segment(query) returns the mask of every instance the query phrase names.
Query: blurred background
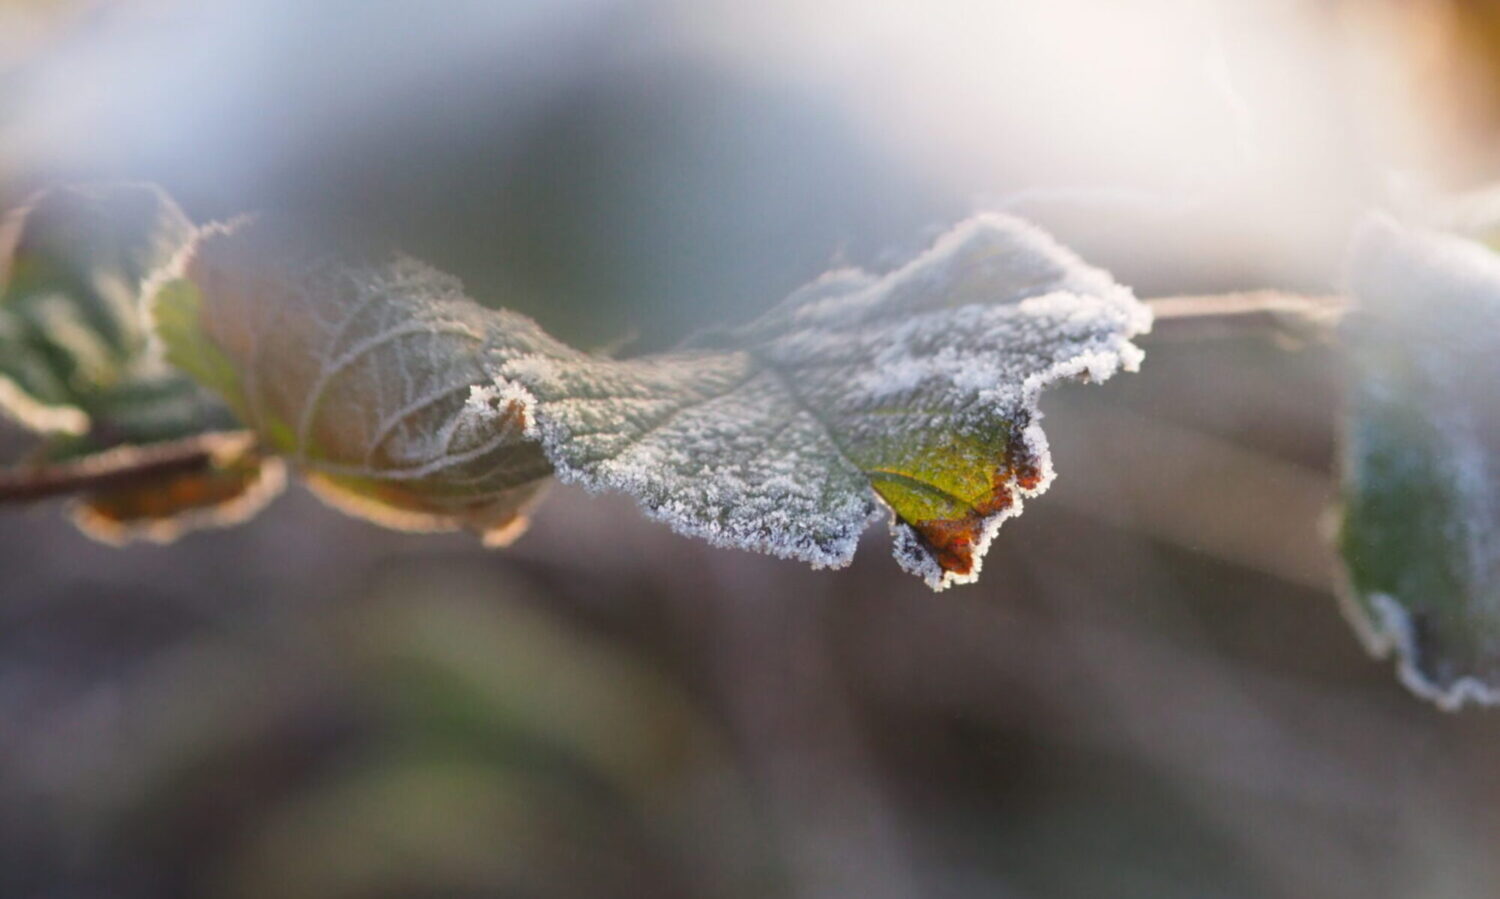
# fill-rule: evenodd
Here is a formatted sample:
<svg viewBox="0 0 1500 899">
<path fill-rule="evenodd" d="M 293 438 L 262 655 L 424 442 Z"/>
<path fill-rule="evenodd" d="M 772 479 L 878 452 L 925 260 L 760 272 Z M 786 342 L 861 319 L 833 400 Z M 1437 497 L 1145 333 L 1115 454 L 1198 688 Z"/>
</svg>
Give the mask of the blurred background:
<svg viewBox="0 0 1500 899">
<path fill-rule="evenodd" d="M 1044 402 L 1059 480 L 997 539 L 980 583 L 935 596 L 895 567 L 876 528 L 852 569 L 834 573 L 691 541 L 643 518 L 629 500 L 556 488 L 515 547 L 487 552 L 465 537 L 398 535 L 340 516 L 296 489 L 246 527 L 120 550 L 89 542 L 52 505 L 0 509 L 0 897 L 942 897 L 1492 897 L 1500 894 L 1500 717 L 1442 713 L 1410 696 L 1361 649 L 1338 607 L 1321 527 L 1329 499 L 1341 367 L 1325 347 L 1153 340 L 1141 375 L 1056 391 Z M 521 309 L 576 345 L 632 353 L 664 348 L 701 327 L 748 319 L 835 263 L 887 269 L 968 213 L 999 208 L 1033 219 L 1146 296 L 1256 288 L 1335 290 L 1350 227 L 1367 208 L 1480 185 L 1500 173 L 1500 5 L 1478 0 L 759 0 L 314 0 L 0 0 L 0 209 L 50 182 L 128 178 L 161 182 L 198 221 L 275 208 L 374 232 L 462 278 L 480 302 Z"/>
</svg>

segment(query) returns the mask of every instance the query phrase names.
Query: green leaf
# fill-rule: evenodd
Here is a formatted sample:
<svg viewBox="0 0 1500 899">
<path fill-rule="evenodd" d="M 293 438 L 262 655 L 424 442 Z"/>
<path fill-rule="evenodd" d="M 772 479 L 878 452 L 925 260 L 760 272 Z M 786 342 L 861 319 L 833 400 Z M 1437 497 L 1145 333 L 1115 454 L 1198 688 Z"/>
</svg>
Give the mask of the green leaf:
<svg viewBox="0 0 1500 899">
<path fill-rule="evenodd" d="M 156 346 L 143 299 L 149 284 L 189 244 L 195 229 L 180 209 L 158 187 L 142 184 L 106 184 L 58 187 L 38 193 L 0 221 L 0 413 L 45 436 L 33 463 L 71 462 L 130 452 L 131 448 L 234 428 L 234 417 L 194 381 L 164 362 Z M 237 519 L 273 494 L 280 469 L 248 448 L 221 467 L 196 474 L 142 479 L 138 483 L 82 497 L 75 519 L 86 532 L 117 542 L 138 535 L 161 540 L 187 529 Z"/>
<path fill-rule="evenodd" d="M 1476 242 L 1433 232 L 1410 229 L 1383 218 L 1367 224 L 1355 242 L 1350 289 L 1355 303 L 1341 332 L 1352 366 L 1342 459 L 1343 514 L 1338 540 L 1348 576 L 1347 606 L 1366 644 L 1379 655 L 1398 654 L 1401 679 L 1414 691 L 1450 709 L 1469 701 L 1490 704 L 1500 701 L 1500 413 L 1493 386 L 1500 381 L 1500 360 L 1493 348 L 1500 325 L 1500 257 Z"/>
<path fill-rule="evenodd" d="M 1063 378 L 1101 381 L 1142 358 L 1130 338 L 1150 328 L 1149 312 L 1104 272 L 1088 267 L 1045 235 L 1015 219 L 983 215 L 960 226 L 910 264 L 884 277 L 840 270 L 806 286 L 752 325 L 703 336 L 670 353 L 623 361 L 585 355 L 552 339 L 522 315 L 483 309 L 464 297 L 458 281 L 402 256 L 323 247 L 285 225 L 260 222 L 206 231 L 187 260 L 183 281 L 163 288 L 156 314 L 171 359 L 220 392 L 249 426 L 341 496 L 397 514 L 397 523 L 510 529 L 546 474 L 596 489 L 624 490 L 677 530 L 723 545 L 754 549 L 826 566 L 847 565 L 868 522 L 889 513 L 899 562 L 935 588 L 972 580 L 996 527 L 1049 483 L 1052 473 L 1036 407 L 1042 388 Z"/>
<path fill-rule="evenodd" d="M 145 352 L 149 333 L 141 305 L 142 284 L 188 242 L 193 228 L 178 207 L 158 189 L 147 185 L 64 186 L 39 193 L 0 223 L 0 410 L 35 430 L 79 435 L 90 429 L 92 413 L 116 399 L 116 391 L 138 382 L 171 380 L 171 373 L 150 360 Z"/>
</svg>

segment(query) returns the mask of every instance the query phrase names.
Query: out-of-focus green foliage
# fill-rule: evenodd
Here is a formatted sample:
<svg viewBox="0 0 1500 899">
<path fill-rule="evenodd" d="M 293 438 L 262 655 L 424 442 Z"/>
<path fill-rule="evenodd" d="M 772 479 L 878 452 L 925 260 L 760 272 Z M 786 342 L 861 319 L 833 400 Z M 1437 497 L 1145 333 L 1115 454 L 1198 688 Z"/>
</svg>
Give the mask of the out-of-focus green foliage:
<svg viewBox="0 0 1500 899">
<path fill-rule="evenodd" d="M 0 221 L 0 413 L 40 435 L 33 460 L 76 460 L 109 450 L 117 456 L 144 445 L 186 438 L 237 426 L 222 405 L 161 357 L 145 305 L 146 287 L 187 244 L 195 230 L 180 208 L 158 187 L 141 184 L 59 186 L 35 195 Z M 165 540 L 188 527 L 239 520 L 277 491 L 282 480 L 253 449 L 239 448 L 198 473 L 180 473 L 119 487 L 103 488 L 83 498 L 79 521 L 88 531 L 115 541 L 139 535 Z"/>
<path fill-rule="evenodd" d="M 1356 242 L 1351 265 L 1354 305 L 1343 331 L 1352 366 L 1343 458 L 1343 519 L 1339 541 L 1348 572 L 1355 621 L 1376 652 L 1399 652 L 1402 679 L 1419 693 L 1451 708 L 1470 700 L 1493 704 L 1500 696 L 1500 498 L 1500 416 L 1493 386 L 1500 381 L 1500 257 L 1477 241 L 1407 228 L 1382 218 L 1368 224 Z"/>
<path fill-rule="evenodd" d="M 318 666 L 287 665 L 210 640 L 184 648 L 140 681 L 150 718 L 110 773 L 111 782 L 93 800 L 95 822 L 146 851 L 168 850 L 160 841 L 192 837 L 201 809 L 191 799 L 223 790 L 231 820 L 202 847 L 205 865 L 194 878 L 197 896 L 368 899 L 393 896 L 765 897 L 778 895 L 778 872 L 722 738 L 690 700 L 642 660 L 563 626 L 529 604 L 526 587 L 457 571 L 387 581 L 371 596 L 296 628 L 307 636 L 337 634 Z M 286 767 L 252 772 L 236 765 L 274 746 Z M 235 793 L 227 783 L 265 779 L 263 793 Z"/>
<path fill-rule="evenodd" d="M 148 185 L 63 186 L 38 194 L 20 208 L 9 212 L 0 226 L 0 411 L 38 431 L 83 437 L 95 430 L 107 430 L 121 442 L 137 442 L 187 428 L 165 412 L 164 403 L 182 405 L 189 386 L 146 351 L 151 334 L 142 304 L 142 286 L 186 244 L 194 229 L 183 213 L 160 189 Z"/>
</svg>

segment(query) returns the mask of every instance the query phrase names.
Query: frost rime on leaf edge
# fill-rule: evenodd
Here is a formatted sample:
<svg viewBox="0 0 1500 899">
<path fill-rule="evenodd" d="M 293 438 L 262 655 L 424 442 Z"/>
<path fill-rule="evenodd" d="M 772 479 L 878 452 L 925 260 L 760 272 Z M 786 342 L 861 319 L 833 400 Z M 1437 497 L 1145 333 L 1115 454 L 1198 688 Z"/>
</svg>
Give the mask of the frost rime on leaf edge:
<svg viewBox="0 0 1500 899">
<path fill-rule="evenodd" d="M 1040 423 L 1044 416 L 1039 407 L 1041 393 L 1046 387 L 1063 380 L 1079 379 L 1101 384 L 1119 371 L 1136 372 L 1145 354 L 1125 338 L 1120 338 L 1110 352 L 1101 352 L 1073 359 L 1026 380 L 1023 403 L 1030 419 L 1018 438 L 1039 475 L 1034 487 L 1028 488 L 1012 482 L 1010 505 L 984 519 L 973 552 L 973 567 L 966 576 L 942 570 L 913 528 L 899 520 L 893 510 L 888 510 L 888 522 L 894 540 L 893 553 L 899 565 L 906 571 L 921 578 L 934 590 L 941 591 L 949 586 L 977 582 L 990 545 L 1004 522 L 1023 513 L 1025 500 L 1042 495 L 1049 489 L 1056 476 L 1052 463 L 1048 441 Z"/>
</svg>

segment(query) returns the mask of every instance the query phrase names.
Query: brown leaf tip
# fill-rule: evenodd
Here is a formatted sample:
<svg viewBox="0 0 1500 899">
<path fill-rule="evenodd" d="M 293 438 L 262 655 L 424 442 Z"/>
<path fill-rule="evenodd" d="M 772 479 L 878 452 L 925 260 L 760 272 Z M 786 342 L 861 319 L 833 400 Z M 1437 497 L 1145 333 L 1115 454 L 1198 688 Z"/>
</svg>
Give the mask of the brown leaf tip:
<svg viewBox="0 0 1500 899">
<path fill-rule="evenodd" d="M 974 505 L 971 512 L 959 519 L 930 519 L 910 523 L 921 542 L 944 572 L 961 577 L 973 575 L 976 562 L 975 555 L 989 522 L 995 516 L 1009 511 L 1016 502 L 1016 488 L 1025 493 L 1032 493 L 1040 487 L 1044 478 L 1042 469 L 1030 458 L 1022 459 L 1014 452 L 1008 452 L 993 473 L 990 493 Z"/>
</svg>

